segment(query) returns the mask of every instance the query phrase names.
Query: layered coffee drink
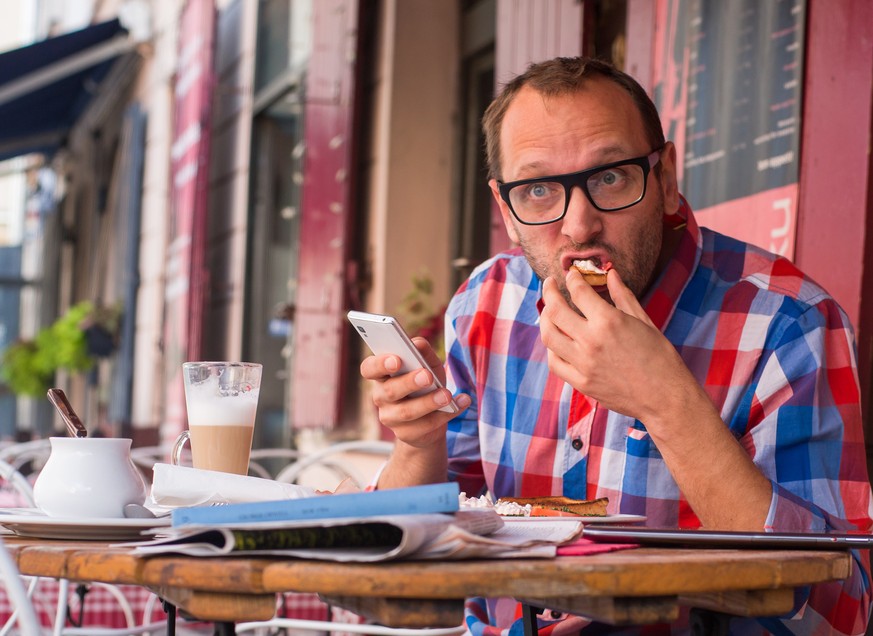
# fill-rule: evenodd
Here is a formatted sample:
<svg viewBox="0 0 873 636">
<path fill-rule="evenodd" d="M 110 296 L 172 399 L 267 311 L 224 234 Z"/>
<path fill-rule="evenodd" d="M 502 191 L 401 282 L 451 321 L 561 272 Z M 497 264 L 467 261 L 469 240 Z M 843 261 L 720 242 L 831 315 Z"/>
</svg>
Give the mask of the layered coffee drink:
<svg viewBox="0 0 873 636">
<path fill-rule="evenodd" d="M 221 398 L 210 404 L 194 404 L 189 407 L 189 428 L 193 467 L 245 475 L 247 473 L 253 434 L 256 405 L 256 395 L 254 400 L 238 396 L 234 398 Z"/>
<path fill-rule="evenodd" d="M 194 468 L 232 473 L 243 475 L 247 474 L 261 378 L 261 364 L 223 362 L 184 363 L 183 368 L 188 419 L 188 430 L 183 432 L 176 441 L 173 452 L 173 463 L 178 464 L 182 446 L 190 440 L 192 461 Z"/>
</svg>

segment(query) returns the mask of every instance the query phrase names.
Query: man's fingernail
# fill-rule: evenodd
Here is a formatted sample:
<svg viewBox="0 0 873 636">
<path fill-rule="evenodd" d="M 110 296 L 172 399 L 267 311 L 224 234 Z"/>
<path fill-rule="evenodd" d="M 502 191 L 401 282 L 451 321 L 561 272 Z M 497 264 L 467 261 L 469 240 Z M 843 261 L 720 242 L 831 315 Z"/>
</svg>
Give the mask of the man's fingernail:
<svg viewBox="0 0 873 636">
<path fill-rule="evenodd" d="M 464 394 L 459 394 L 455 399 L 455 403 L 459 408 L 464 409 L 468 407 L 472 402 L 471 396 Z"/>
<path fill-rule="evenodd" d="M 449 403 L 449 399 L 443 391 L 437 391 L 434 395 L 434 403 L 440 406 L 444 406 Z"/>
<path fill-rule="evenodd" d="M 397 358 L 392 356 L 386 359 L 385 364 L 386 369 L 390 372 L 398 371 L 399 367 L 399 362 Z"/>
<path fill-rule="evenodd" d="M 418 386 L 423 387 L 430 386 L 431 382 L 430 374 L 426 371 L 422 370 L 415 376 L 415 382 Z"/>
</svg>

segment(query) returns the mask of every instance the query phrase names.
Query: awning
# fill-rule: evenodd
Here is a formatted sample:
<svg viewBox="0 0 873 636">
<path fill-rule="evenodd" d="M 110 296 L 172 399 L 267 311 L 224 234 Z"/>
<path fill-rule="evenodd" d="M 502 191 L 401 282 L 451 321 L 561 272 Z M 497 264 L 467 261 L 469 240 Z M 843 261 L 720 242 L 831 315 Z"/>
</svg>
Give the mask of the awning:
<svg viewBox="0 0 873 636">
<path fill-rule="evenodd" d="M 70 130 L 82 114 L 119 57 L 134 48 L 135 44 L 118 20 L 112 20 L 0 54 L 0 160 L 32 152 L 51 153 L 63 144 Z"/>
</svg>

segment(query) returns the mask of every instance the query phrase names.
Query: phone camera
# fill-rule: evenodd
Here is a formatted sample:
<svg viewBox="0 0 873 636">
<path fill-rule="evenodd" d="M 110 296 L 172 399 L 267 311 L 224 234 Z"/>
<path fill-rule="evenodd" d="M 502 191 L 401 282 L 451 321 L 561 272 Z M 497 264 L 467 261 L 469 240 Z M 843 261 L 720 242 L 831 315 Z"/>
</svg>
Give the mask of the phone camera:
<svg viewBox="0 0 873 636">
<path fill-rule="evenodd" d="M 357 326 L 357 328 L 361 333 L 366 334 L 366 330 L 361 326 Z"/>
</svg>

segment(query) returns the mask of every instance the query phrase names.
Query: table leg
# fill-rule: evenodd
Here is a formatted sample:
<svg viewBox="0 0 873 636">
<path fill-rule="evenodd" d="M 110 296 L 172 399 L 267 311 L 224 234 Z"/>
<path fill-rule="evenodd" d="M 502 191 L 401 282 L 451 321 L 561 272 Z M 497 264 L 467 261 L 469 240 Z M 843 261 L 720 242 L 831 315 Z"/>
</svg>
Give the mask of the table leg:
<svg viewBox="0 0 873 636">
<path fill-rule="evenodd" d="M 538 636 L 538 631 L 537 615 L 541 609 L 527 603 L 522 603 L 523 620 L 524 632 L 524 636 Z"/>
<path fill-rule="evenodd" d="M 163 602 L 164 608 L 167 615 L 167 636 L 175 636 L 176 618 L 176 609 L 175 605 L 169 603 Z"/>
<path fill-rule="evenodd" d="M 163 607 L 167 615 L 167 636 L 175 636 L 176 630 L 176 619 L 177 609 L 175 605 L 166 601 L 162 601 Z M 235 623 L 231 621 L 216 621 L 214 624 L 214 636 L 232 636 L 236 634 L 235 627 Z"/>
<path fill-rule="evenodd" d="M 689 620 L 692 636 L 728 636 L 730 629 L 730 616 L 720 612 L 699 608 L 692 608 L 689 613 Z"/>
</svg>

